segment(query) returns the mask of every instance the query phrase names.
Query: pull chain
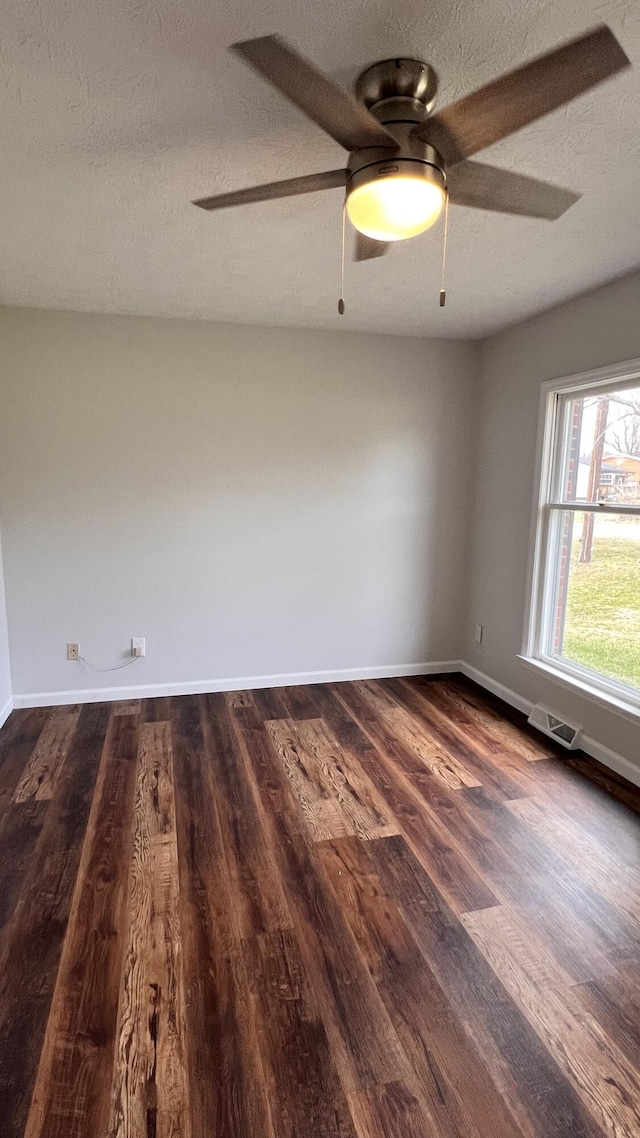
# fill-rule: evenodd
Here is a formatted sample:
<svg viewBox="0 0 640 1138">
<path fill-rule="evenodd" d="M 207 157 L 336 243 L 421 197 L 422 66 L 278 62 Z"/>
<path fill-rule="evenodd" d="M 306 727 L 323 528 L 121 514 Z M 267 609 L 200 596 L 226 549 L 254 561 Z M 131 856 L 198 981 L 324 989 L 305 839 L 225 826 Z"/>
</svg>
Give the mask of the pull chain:
<svg viewBox="0 0 640 1138">
<path fill-rule="evenodd" d="M 444 224 L 443 239 L 442 262 L 441 287 L 439 297 L 439 301 L 440 307 L 444 307 L 446 300 L 445 279 L 446 255 L 448 232 L 448 223 L 449 197 L 448 190 L 445 190 L 445 205 Z"/>
<path fill-rule="evenodd" d="M 338 303 L 338 311 L 340 315 L 344 315 L 345 310 L 344 293 L 344 279 L 345 257 L 345 236 L 346 214 L 346 195 L 343 203 L 342 214 L 341 243 L 341 282 L 340 297 Z"/>
</svg>

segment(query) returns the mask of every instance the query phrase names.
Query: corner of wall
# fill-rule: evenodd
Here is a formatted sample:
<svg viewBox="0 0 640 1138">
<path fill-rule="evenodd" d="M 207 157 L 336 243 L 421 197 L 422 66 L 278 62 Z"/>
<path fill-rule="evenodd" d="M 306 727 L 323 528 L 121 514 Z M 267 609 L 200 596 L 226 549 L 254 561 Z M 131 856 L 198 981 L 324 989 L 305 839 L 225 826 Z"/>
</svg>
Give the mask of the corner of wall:
<svg viewBox="0 0 640 1138">
<path fill-rule="evenodd" d="M 1 534 L 0 536 L 0 728 L 5 721 L 13 708 L 13 703 L 7 621 L 4 578 L 4 572 L 2 556 Z"/>
<path fill-rule="evenodd" d="M 461 607 L 462 615 L 462 629 L 459 643 L 456 647 L 457 653 L 464 662 L 473 655 L 474 646 L 472 632 L 474 624 L 475 600 L 474 595 L 474 569 L 480 496 L 479 498 L 481 434 L 480 428 L 485 372 L 485 352 L 487 340 L 474 341 L 475 352 L 474 361 L 475 382 L 472 393 L 471 412 L 472 429 L 468 454 L 468 482 L 469 490 L 466 521 L 467 531 L 466 556 L 463 570 L 464 578 L 464 588 Z"/>
</svg>

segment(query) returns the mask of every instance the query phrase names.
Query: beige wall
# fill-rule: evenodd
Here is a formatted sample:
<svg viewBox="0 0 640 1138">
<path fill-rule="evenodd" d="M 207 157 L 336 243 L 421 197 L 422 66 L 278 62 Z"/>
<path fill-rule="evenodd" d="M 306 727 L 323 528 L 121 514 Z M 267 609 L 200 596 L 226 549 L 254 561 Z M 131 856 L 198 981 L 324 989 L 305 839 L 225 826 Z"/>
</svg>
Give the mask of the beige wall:
<svg viewBox="0 0 640 1138">
<path fill-rule="evenodd" d="M 459 657 L 463 633 L 465 545 L 469 528 L 469 470 L 478 351 L 473 344 L 30 310 L 5 310 L 0 316 L 4 384 L 0 444 L 0 499 L 14 693 L 19 694 L 133 685 L 207 682 L 226 678 L 403 666 Z M 99 674 L 65 660 L 66 641 L 79 641 L 84 655 L 102 666 L 124 662 L 131 635 L 147 638 L 147 657 L 126 671 Z"/>
<path fill-rule="evenodd" d="M 482 349 L 482 391 L 477 430 L 475 513 L 465 657 L 475 667 L 532 702 L 542 701 L 584 725 L 586 733 L 631 761 L 640 761 L 640 726 L 606 710 L 550 680 L 533 673 L 516 658 L 522 647 L 539 402 L 541 381 L 640 357 L 640 273 L 598 290 L 487 340 Z M 483 644 L 475 645 L 472 634 L 475 622 L 484 625 Z"/>
</svg>

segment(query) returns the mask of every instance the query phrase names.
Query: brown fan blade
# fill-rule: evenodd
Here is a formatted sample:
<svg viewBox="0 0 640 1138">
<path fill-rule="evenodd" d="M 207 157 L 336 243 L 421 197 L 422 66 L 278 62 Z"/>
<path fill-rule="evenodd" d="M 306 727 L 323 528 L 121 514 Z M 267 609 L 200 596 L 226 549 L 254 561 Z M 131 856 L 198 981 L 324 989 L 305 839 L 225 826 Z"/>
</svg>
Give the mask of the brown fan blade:
<svg viewBox="0 0 640 1138">
<path fill-rule="evenodd" d="M 233 44 L 230 49 L 238 54 L 310 118 L 348 151 L 371 147 L 385 147 L 397 149 L 397 144 L 390 133 L 351 95 L 336 85 L 296 52 L 278 36 L 272 35 Z"/>
<path fill-rule="evenodd" d="M 564 104 L 631 64 L 609 27 L 601 25 L 585 35 L 509 73 L 435 114 L 413 132 L 432 144 L 449 165 L 478 152 Z"/>
<path fill-rule="evenodd" d="M 554 220 L 558 218 L 580 198 L 580 194 L 551 184 L 487 165 L 469 161 L 463 161 L 453 166 L 448 172 L 447 183 L 450 200 L 454 204 L 518 215 Z"/>
<path fill-rule="evenodd" d="M 364 261 L 380 257 L 388 251 L 390 243 L 376 240 L 367 236 L 356 230 L 353 255 L 353 260 L 357 262 Z"/>
<path fill-rule="evenodd" d="M 270 183 L 196 200 L 192 203 L 206 210 L 211 210 L 247 204 L 338 187 L 346 185 L 347 173 L 344 168 Z"/>
</svg>

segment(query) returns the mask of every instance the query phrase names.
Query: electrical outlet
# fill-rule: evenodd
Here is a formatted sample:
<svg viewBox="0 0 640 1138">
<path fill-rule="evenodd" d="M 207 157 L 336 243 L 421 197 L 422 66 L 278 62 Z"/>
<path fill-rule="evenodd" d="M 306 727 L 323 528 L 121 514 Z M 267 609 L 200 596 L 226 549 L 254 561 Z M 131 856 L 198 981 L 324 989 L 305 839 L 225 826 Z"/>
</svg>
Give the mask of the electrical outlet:
<svg viewBox="0 0 640 1138">
<path fill-rule="evenodd" d="M 137 658 L 146 656 L 146 647 L 145 638 L 131 638 L 131 656 Z"/>
<path fill-rule="evenodd" d="M 474 639 L 477 644 L 481 644 L 483 637 L 483 626 L 480 624 L 476 624 L 475 627 Z"/>
<path fill-rule="evenodd" d="M 67 643 L 67 660 L 72 661 L 79 661 L 79 644 L 75 643 Z"/>
</svg>

